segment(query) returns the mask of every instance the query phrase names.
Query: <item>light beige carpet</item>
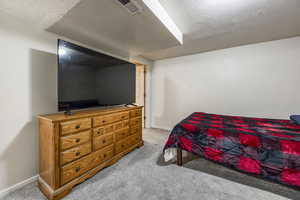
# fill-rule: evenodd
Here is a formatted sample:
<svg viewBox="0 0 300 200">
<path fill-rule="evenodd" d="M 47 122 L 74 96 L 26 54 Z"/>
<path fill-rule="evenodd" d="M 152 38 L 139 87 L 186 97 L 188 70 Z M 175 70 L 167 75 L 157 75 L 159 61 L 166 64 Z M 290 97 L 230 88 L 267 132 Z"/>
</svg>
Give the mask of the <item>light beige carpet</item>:
<svg viewBox="0 0 300 200">
<path fill-rule="evenodd" d="M 202 159 L 193 160 L 180 167 L 174 164 L 164 163 L 161 156 L 163 145 L 168 135 L 168 132 L 155 129 L 149 129 L 144 132 L 145 145 L 139 149 L 129 154 L 113 166 L 105 169 L 92 178 L 74 188 L 73 192 L 64 199 L 69 200 L 168 200 L 243 200 L 273 200 L 300 199 L 300 191 L 295 190 L 278 184 L 269 182 L 234 171 Z M 19 190 L 3 198 L 3 200 L 40 200 L 45 199 L 35 184 L 30 184 Z"/>
</svg>

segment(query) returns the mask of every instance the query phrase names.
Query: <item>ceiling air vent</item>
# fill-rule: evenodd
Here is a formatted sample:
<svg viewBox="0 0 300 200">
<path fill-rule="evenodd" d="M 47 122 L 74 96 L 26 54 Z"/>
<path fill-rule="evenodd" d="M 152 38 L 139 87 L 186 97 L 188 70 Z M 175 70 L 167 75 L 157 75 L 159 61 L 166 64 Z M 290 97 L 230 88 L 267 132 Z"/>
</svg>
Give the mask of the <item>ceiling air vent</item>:
<svg viewBox="0 0 300 200">
<path fill-rule="evenodd" d="M 133 15 L 134 15 L 142 11 L 142 8 L 141 7 L 136 1 L 132 0 L 118 0 L 126 9 L 127 11 Z"/>
</svg>

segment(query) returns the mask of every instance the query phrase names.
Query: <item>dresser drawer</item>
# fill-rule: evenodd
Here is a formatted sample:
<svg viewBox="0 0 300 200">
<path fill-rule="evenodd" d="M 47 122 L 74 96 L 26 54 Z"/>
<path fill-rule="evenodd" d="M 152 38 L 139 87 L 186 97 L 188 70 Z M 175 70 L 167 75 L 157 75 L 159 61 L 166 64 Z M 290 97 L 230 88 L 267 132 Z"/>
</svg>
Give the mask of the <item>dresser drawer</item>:
<svg viewBox="0 0 300 200">
<path fill-rule="evenodd" d="M 92 161 L 91 163 L 94 168 L 96 166 L 107 160 L 109 160 L 113 158 L 114 154 L 114 145 L 110 145 L 110 146 L 104 148 L 95 152 L 96 153 L 93 153 L 92 157 Z"/>
<path fill-rule="evenodd" d="M 89 155 L 84 157 L 78 160 L 66 165 L 61 168 L 61 185 L 63 185 L 69 182 L 75 178 L 81 175 L 93 167 L 92 164 L 93 153 Z"/>
<path fill-rule="evenodd" d="M 128 135 L 129 137 L 129 128 L 124 128 L 126 129 L 120 129 L 122 130 L 115 131 L 116 141 L 119 141 L 127 137 Z"/>
<path fill-rule="evenodd" d="M 135 134 L 131 136 L 127 137 L 124 139 L 116 143 L 116 154 L 120 153 L 124 151 L 134 145 L 140 142 L 141 140 L 142 142 L 142 135 L 138 133 L 139 134 Z"/>
<path fill-rule="evenodd" d="M 136 133 L 138 134 L 134 134 L 133 136 L 130 136 L 130 146 L 132 146 L 140 142 L 141 140 L 142 142 L 142 135 L 140 133 Z"/>
<path fill-rule="evenodd" d="M 61 135 L 65 135 L 71 133 L 77 132 L 91 128 L 91 119 L 89 118 L 86 118 L 82 119 L 74 120 L 66 122 L 62 122 L 60 125 Z"/>
<path fill-rule="evenodd" d="M 130 123 L 129 122 L 131 121 L 127 120 L 123 120 L 125 121 L 122 121 L 122 128 L 125 128 L 129 127 Z"/>
<path fill-rule="evenodd" d="M 130 128 L 130 135 L 137 134 L 137 133 L 141 133 L 141 129 L 142 129 L 140 125 L 136 126 L 134 126 Z"/>
<path fill-rule="evenodd" d="M 127 139 L 124 139 L 116 143 L 115 147 L 116 151 L 116 154 L 118 154 L 124 151 L 129 147 L 131 142 L 130 142 L 129 138 L 125 138 Z"/>
<path fill-rule="evenodd" d="M 109 134 L 108 134 L 101 136 L 93 138 L 93 149 L 94 151 L 100 149 L 113 143 L 113 133 Z"/>
<path fill-rule="evenodd" d="M 130 127 L 139 126 L 141 126 L 142 120 L 142 118 L 141 117 L 137 117 L 137 118 L 130 119 Z"/>
<path fill-rule="evenodd" d="M 115 123 L 114 125 L 114 129 L 115 131 L 121 129 L 129 127 L 129 120 L 123 120 L 123 121 Z"/>
<path fill-rule="evenodd" d="M 89 154 L 91 151 L 91 144 L 89 141 L 88 143 L 81 145 L 65 151 L 63 152 L 61 152 L 60 163 L 62 165 L 63 165 L 79 158 L 83 157 L 85 155 Z"/>
<path fill-rule="evenodd" d="M 93 123 L 95 127 L 113 123 L 121 120 L 121 114 L 119 113 L 115 114 L 112 114 L 108 115 L 98 116 L 93 118 Z"/>
<path fill-rule="evenodd" d="M 120 112 L 121 118 L 121 120 L 124 120 L 129 119 L 130 113 L 128 112 L 122 112 L 121 114 Z"/>
<path fill-rule="evenodd" d="M 130 112 L 130 116 L 131 118 L 135 117 L 139 117 L 142 116 L 142 109 L 134 109 L 136 110 L 131 110 Z"/>
<path fill-rule="evenodd" d="M 103 135 L 108 133 L 112 133 L 114 130 L 114 124 L 110 124 L 112 125 L 107 125 L 102 127 L 94 128 L 93 131 L 93 136 L 95 137 Z"/>
<path fill-rule="evenodd" d="M 91 131 L 89 130 L 87 131 L 85 131 L 78 133 L 66 136 L 60 138 L 60 142 L 61 150 L 65 150 L 72 147 L 85 143 L 91 140 Z"/>
</svg>

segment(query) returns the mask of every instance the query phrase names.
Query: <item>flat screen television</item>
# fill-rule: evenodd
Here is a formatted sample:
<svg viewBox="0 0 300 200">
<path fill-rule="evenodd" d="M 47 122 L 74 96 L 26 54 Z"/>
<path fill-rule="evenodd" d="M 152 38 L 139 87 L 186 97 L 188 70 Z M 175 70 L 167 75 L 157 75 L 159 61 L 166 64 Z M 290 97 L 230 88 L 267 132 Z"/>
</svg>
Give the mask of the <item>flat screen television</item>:
<svg viewBox="0 0 300 200">
<path fill-rule="evenodd" d="M 82 47 L 66 41 L 58 39 L 58 111 L 66 111 L 94 107 L 130 104 L 135 102 L 136 69 L 134 64 L 128 62 L 87 48 Z"/>
</svg>

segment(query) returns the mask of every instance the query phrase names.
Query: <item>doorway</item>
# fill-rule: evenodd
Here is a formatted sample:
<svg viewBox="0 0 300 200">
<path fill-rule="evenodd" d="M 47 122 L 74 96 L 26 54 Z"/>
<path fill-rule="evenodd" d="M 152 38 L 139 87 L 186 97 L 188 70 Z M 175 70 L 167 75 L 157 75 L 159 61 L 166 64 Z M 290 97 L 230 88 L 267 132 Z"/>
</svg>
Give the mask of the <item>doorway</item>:
<svg viewBox="0 0 300 200">
<path fill-rule="evenodd" d="M 146 82 L 146 67 L 145 65 L 136 63 L 136 105 L 140 106 L 144 106 L 143 108 L 142 119 L 142 125 L 144 129 L 145 127 L 145 105 L 146 89 L 145 90 Z"/>
</svg>

